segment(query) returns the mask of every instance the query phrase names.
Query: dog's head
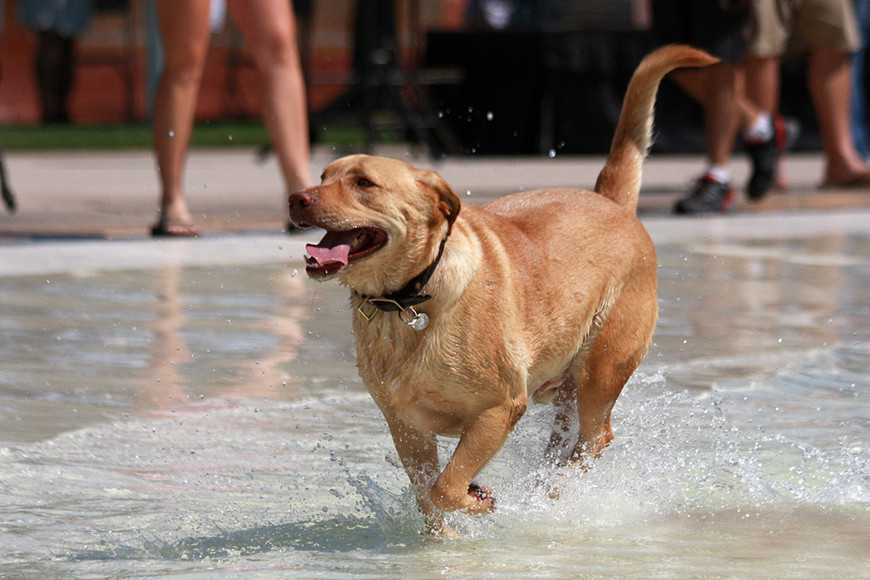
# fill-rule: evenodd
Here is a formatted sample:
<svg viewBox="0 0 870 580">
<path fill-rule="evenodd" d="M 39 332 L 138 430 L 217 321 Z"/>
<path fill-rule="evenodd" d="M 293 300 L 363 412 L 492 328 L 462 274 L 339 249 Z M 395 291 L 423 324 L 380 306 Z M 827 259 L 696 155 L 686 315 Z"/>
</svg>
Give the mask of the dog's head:
<svg viewBox="0 0 870 580">
<path fill-rule="evenodd" d="M 460 211 L 460 200 L 443 178 L 433 171 L 422 170 L 400 160 L 354 154 L 335 161 L 325 169 L 319 185 L 291 195 L 289 201 L 291 220 L 300 227 L 316 226 L 325 229 L 327 233 L 317 245 L 307 245 L 306 270 L 311 278 L 324 279 L 338 275 L 343 283 L 363 293 L 376 294 L 396 290 L 428 266 L 441 241 Z"/>
</svg>

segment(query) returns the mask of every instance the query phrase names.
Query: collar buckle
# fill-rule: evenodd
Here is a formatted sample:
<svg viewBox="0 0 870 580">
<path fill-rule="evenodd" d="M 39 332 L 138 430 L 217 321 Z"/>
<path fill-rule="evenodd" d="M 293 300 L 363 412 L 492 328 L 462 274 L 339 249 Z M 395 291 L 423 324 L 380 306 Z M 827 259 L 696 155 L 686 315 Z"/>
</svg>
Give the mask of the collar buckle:
<svg viewBox="0 0 870 580">
<path fill-rule="evenodd" d="M 431 299 L 431 295 L 421 293 L 437 267 L 443 255 L 447 240 L 451 231 L 453 222 L 451 219 L 448 223 L 448 231 L 441 241 L 435 260 L 419 274 L 413 278 L 401 289 L 384 297 L 376 298 L 359 294 L 354 291 L 355 295 L 363 299 L 362 303 L 356 308 L 360 315 L 368 322 L 375 318 L 379 311 L 389 312 L 393 311 L 399 313 L 400 320 L 416 331 L 421 331 L 429 326 L 429 316 L 425 313 L 416 311 L 414 307 Z"/>
<path fill-rule="evenodd" d="M 360 305 L 357 309 L 358 313 L 368 322 L 374 319 L 377 315 L 380 312 L 378 308 L 373 305 L 369 304 L 369 299 L 365 299 Z M 372 307 L 370 311 L 366 313 L 365 307 L 368 305 Z"/>
<path fill-rule="evenodd" d="M 429 318 L 427 314 L 423 312 L 417 312 L 413 306 L 404 306 L 396 300 L 385 298 L 366 298 L 357 308 L 358 313 L 368 322 L 374 319 L 380 311 L 397 311 L 401 321 L 414 330 L 420 332 L 429 326 Z M 371 310 L 366 311 L 366 306 L 372 306 Z"/>
</svg>

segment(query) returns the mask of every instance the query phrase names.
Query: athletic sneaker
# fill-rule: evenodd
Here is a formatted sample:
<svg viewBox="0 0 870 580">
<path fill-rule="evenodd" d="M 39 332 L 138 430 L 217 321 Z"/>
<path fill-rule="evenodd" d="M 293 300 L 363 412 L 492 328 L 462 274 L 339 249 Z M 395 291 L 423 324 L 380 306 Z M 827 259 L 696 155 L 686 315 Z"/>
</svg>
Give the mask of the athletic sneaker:
<svg viewBox="0 0 870 580">
<path fill-rule="evenodd" d="M 792 146 L 796 140 L 799 132 L 799 125 L 794 119 L 785 119 L 778 115 L 773 118 L 773 134 L 770 139 L 762 141 L 745 141 L 745 148 L 751 160 L 752 166 L 752 172 L 746 187 L 746 193 L 748 198 L 753 201 L 761 200 L 777 184 L 780 157 L 784 151 Z"/>
<path fill-rule="evenodd" d="M 718 181 L 711 176 L 705 174 L 697 180 L 688 195 L 678 200 L 673 209 L 674 213 L 682 215 L 691 215 L 709 213 L 721 213 L 730 208 L 733 202 L 733 192 L 728 182 L 723 183 Z"/>
<path fill-rule="evenodd" d="M 745 148 L 751 160 L 752 172 L 746 187 L 746 196 L 753 201 L 761 200 L 775 184 L 779 159 L 781 152 L 777 145 L 776 135 L 772 135 L 768 140 L 752 142 L 746 141 Z"/>
</svg>

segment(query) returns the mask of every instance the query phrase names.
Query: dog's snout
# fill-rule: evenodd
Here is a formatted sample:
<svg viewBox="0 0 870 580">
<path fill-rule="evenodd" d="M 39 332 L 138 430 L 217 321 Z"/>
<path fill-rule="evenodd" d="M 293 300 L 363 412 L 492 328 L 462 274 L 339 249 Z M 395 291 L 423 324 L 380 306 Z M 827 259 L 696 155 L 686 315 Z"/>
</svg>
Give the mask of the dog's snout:
<svg viewBox="0 0 870 580">
<path fill-rule="evenodd" d="M 309 192 L 304 191 L 300 192 L 294 193 L 289 196 L 289 205 L 291 210 L 297 210 L 295 211 L 303 210 L 308 208 L 316 203 L 316 198 Z"/>
<path fill-rule="evenodd" d="M 288 195 L 288 202 L 290 219 L 297 227 L 304 228 L 310 227 L 310 217 L 308 211 L 317 204 L 318 198 L 310 191 L 301 191 Z"/>
</svg>

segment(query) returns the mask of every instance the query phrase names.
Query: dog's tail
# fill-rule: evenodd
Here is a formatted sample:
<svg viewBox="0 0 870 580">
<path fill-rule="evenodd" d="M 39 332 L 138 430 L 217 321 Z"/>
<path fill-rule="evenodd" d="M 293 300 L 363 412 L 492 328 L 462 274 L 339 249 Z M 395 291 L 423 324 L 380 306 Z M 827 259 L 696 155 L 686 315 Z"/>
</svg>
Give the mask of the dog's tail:
<svg viewBox="0 0 870 580">
<path fill-rule="evenodd" d="M 663 77 L 676 68 L 705 66 L 719 62 L 716 58 L 703 51 L 684 45 L 668 45 L 653 52 L 644 58 L 633 75 L 629 83 L 607 161 L 596 182 L 595 191 L 632 211 L 636 211 L 641 181 L 642 162 L 646 156 L 651 140 L 654 103 L 658 87 Z"/>
</svg>

